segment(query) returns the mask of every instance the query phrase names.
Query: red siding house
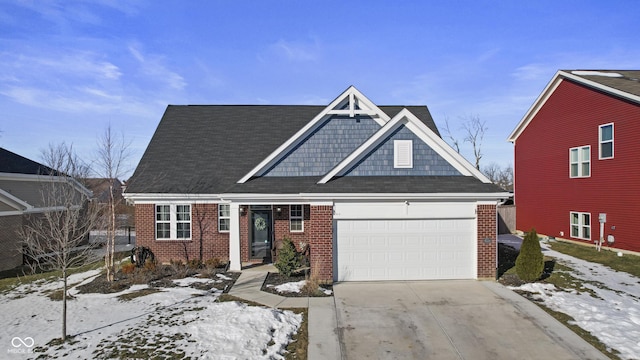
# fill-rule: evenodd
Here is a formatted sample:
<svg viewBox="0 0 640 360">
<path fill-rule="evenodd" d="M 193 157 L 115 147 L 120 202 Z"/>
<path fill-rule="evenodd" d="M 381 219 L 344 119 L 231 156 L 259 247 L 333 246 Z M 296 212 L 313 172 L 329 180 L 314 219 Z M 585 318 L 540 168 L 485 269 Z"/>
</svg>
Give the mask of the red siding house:
<svg viewBox="0 0 640 360">
<path fill-rule="evenodd" d="M 230 261 L 230 270 L 240 270 L 248 264 L 273 261 L 271 249 L 285 238 L 291 239 L 299 250 L 310 248 L 310 264 L 324 281 L 339 281 L 494 278 L 496 269 L 496 203 L 508 196 L 443 141 L 426 106 L 377 106 L 352 86 L 327 105 L 311 106 L 289 105 L 233 105 L 169 106 L 127 187 L 125 196 L 136 208 L 137 245 L 150 247 L 160 261 L 219 258 Z"/>
<path fill-rule="evenodd" d="M 558 71 L 509 137 L 514 144 L 515 158 L 515 201 L 517 208 L 517 229 L 524 231 L 534 228 L 541 234 L 589 243 L 602 242 L 604 246 L 633 251 L 640 251 L 640 163 L 637 158 L 640 153 L 640 71 L 586 71 Z"/>
</svg>

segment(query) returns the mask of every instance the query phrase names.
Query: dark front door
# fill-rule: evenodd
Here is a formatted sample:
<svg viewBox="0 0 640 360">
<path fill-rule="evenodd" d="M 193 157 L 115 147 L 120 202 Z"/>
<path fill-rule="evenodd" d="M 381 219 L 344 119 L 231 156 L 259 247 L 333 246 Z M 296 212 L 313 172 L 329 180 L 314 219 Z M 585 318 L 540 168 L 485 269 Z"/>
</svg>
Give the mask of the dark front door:
<svg viewBox="0 0 640 360">
<path fill-rule="evenodd" d="M 251 213 L 251 233 L 250 254 L 251 259 L 260 259 L 266 263 L 271 263 L 272 231 L 272 210 L 270 209 L 253 209 Z"/>
</svg>

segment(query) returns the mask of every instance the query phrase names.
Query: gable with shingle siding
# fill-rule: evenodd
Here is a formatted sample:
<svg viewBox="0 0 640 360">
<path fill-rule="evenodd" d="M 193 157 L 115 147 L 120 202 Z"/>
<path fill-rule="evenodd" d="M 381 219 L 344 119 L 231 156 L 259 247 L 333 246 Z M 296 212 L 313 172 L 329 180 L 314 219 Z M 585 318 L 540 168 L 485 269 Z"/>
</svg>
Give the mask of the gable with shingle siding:
<svg viewBox="0 0 640 360">
<path fill-rule="evenodd" d="M 368 155 L 346 172 L 344 176 L 455 176 L 461 176 L 462 174 L 430 147 L 403 125 L 390 134 L 390 135 Z M 413 167 L 405 169 L 394 168 L 394 140 L 411 140 L 413 144 L 413 154 L 414 160 Z"/>
<path fill-rule="evenodd" d="M 332 116 L 321 124 L 318 128 L 299 144 L 274 166 L 261 176 L 316 176 L 323 175 L 330 170 L 352 152 L 368 138 L 379 129 L 380 125 L 368 116 L 357 116 L 353 118 L 342 116 Z"/>
</svg>

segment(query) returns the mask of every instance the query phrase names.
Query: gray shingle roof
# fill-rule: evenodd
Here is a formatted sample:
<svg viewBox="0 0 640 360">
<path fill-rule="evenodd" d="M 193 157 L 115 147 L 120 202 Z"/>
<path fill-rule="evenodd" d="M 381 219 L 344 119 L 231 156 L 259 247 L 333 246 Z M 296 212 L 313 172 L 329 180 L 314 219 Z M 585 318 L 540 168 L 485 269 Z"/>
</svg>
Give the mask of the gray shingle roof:
<svg viewBox="0 0 640 360">
<path fill-rule="evenodd" d="M 7 173 L 25 174 L 34 175 L 49 175 L 53 171 L 51 168 L 2 148 L 0 148 L 0 172 Z"/>
<path fill-rule="evenodd" d="M 622 91 L 638 96 L 640 96 L 640 70 L 562 70 L 565 72 L 570 73 L 581 78 L 585 79 Z M 622 76 L 603 76 L 602 73 L 606 74 L 608 73 L 613 75 L 618 74 Z"/>
<path fill-rule="evenodd" d="M 318 177 L 296 177 L 254 178 L 243 184 L 235 183 L 323 110 L 326 106 L 270 105 L 211 105 L 181 106 L 169 105 L 166 110 L 134 174 L 128 183 L 127 193 L 215 194 L 220 193 L 267 193 L 334 192 L 338 193 L 397 192 L 392 185 L 404 192 L 501 192 L 498 188 L 485 184 L 472 177 L 372 177 L 354 177 L 337 179 L 324 185 L 317 185 Z M 426 106 L 379 106 L 391 118 L 405 107 L 439 135 L 438 130 Z"/>
</svg>

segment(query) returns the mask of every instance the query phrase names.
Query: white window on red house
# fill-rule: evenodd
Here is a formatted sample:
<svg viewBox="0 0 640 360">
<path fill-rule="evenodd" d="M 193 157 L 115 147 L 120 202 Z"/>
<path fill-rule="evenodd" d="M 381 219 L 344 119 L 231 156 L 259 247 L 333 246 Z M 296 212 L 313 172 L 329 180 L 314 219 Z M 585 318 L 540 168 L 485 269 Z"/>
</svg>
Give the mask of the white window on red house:
<svg viewBox="0 0 640 360">
<path fill-rule="evenodd" d="M 599 159 L 609 159 L 614 157 L 614 134 L 613 123 L 598 126 L 599 128 Z"/>
<path fill-rule="evenodd" d="M 304 231 L 304 214 L 303 205 L 290 205 L 290 232 L 300 232 Z"/>
<path fill-rule="evenodd" d="M 571 232 L 571 237 L 587 240 L 591 240 L 591 230 L 590 213 L 578 212 L 570 212 Z"/>
<path fill-rule="evenodd" d="M 218 209 L 218 226 L 219 232 L 229 232 L 230 228 L 230 205 L 228 204 L 219 204 Z"/>
<path fill-rule="evenodd" d="M 191 205 L 185 204 L 178 205 L 172 204 L 164 204 L 160 205 L 156 205 L 156 239 L 174 239 L 187 240 L 191 239 Z"/>
<path fill-rule="evenodd" d="M 570 148 L 570 153 L 569 159 L 570 167 L 570 178 L 585 177 L 590 177 L 590 146 L 583 146 L 581 147 Z"/>
</svg>

